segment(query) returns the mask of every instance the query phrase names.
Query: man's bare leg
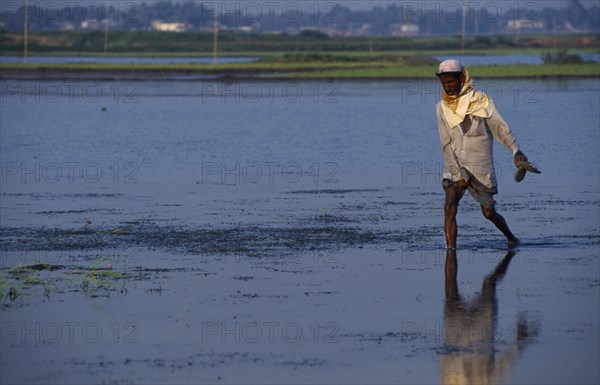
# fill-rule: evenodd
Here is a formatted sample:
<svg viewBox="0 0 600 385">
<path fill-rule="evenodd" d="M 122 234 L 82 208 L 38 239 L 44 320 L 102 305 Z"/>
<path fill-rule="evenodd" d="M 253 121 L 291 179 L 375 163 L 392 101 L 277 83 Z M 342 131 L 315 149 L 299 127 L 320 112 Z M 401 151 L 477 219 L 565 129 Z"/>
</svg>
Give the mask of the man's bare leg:
<svg viewBox="0 0 600 385">
<path fill-rule="evenodd" d="M 509 247 L 516 247 L 519 243 L 519 241 L 510 230 L 504 218 L 493 208 L 488 208 L 481 205 L 482 212 L 485 218 L 489 220 L 504 234 L 508 241 Z"/>
<path fill-rule="evenodd" d="M 445 216 L 445 235 L 447 247 L 456 249 L 457 243 L 457 227 L 456 216 L 458 209 L 458 205 L 461 198 L 464 193 L 464 189 L 459 188 L 456 184 L 452 184 L 445 189 L 445 204 L 444 208 Z"/>
</svg>

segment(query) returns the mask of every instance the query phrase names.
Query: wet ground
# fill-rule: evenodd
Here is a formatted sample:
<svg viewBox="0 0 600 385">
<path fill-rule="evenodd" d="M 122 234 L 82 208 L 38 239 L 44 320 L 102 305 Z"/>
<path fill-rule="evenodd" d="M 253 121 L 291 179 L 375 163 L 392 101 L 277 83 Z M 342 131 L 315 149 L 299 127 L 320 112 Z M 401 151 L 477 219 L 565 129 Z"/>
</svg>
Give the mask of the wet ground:
<svg viewBox="0 0 600 385">
<path fill-rule="evenodd" d="M 28 91 L 2 94 L 1 274 L 1 383 L 446 383 L 459 382 L 587 384 L 599 383 L 600 311 L 600 195 L 598 161 L 598 80 L 557 82 L 500 82 L 487 85 L 515 131 L 524 150 L 544 172 L 515 184 L 508 153 L 497 145 L 498 207 L 524 244 L 513 252 L 468 196 L 460 207 L 456 282 L 447 272 L 442 223 L 443 201 L 439 178 L 440 162 L 435 123 L 432 117 L 434 83 L 283 83 L 271 90 L 298 87 L 305 95 L 293 102 L 290 94 L 253 99 L 250 91 L 267 90 L 262 82 L 231 90 L 204 98 L 202 91 L 216 92 L 211 86 L 186 92 L 186 84 L 138 83 L 134 104 L 110 94 L 111 83 L 90 83 L 110 92 L 95 104 L 81 97 L 50 102 L 49 83 L 10 83 Z M 556 105 L 570 112 L 568 136 Z"/>
</svg>

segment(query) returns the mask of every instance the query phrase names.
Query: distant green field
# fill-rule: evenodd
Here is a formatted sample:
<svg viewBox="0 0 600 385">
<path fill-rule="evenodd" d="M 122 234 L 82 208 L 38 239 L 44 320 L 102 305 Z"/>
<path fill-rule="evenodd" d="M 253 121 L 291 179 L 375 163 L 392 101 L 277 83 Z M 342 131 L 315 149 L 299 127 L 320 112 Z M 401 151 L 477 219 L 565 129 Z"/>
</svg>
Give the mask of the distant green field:
<svg viewBox="0 0 600 385">
<path fill-rule="evenodd" d="M 460 36 L 410 37 L 330 37 L 311 34 L 290 35 L 286 34 L 249 34 L 229 32 L 223 32 L 218 35 L 218 55 L 237 55 L 262 56 L 274 52 L 350 52 L 368 54 L 383 52 L 391 52 L 407 54 L 455 53 L 462 52 Z M 108 54 L 112 55 L 189 56 L 211 56 L 213 51 L 213 35 L 208 33 L 131 32 L 112 31 L 109 34 Z M 600 35 L 596 34 L 571 35 L 469 36 L 465 39 L 465 52 L 477 54 L 488 53 L 540 53 L 546 50 L 562 49 L 579 50 L 600 50 Z M 104 55 L 104 33 L 100 31 L 88 32 L 76 32 L 38 32 L 29 34 L 28 49 L 30 54 L 57 55 Z M 22 55 L 24 46 L 22 34 L 0 31 L 1 55 Z"/>
<path fill-rule="evenodd" d="M 360 61 L 346 62 L 342 61 L 322 62 L 274 62 L 265 61 L 250 63 L 239 63 L 218 65 L 204 64 L 175 64 L 167 65 L 145 64 L 58 64 L 54 65 L 40 64 L 1 64 L 0 69 L 4 75 L 17 72 L 54 73 L 76 76 L 80 73 L 102 73 L 106 75 L 127 73 L 136 74 L 143 78 L 144 73 L 162 73 L 166 75 L 174 73 L 213 74 L 244 77 L 310 79 L 376 79 L 433 78 L 437 67 L 432 64 L 418 64 L 408 65 L 401 62 L 377 61 Z M 600 66 L 597 62 L 572 65 L 520 65 L 474 66 L 469 68 L 472 75 L 477 77 L 494 78 L 579 77 L 600 77 Z"/>
</svg>

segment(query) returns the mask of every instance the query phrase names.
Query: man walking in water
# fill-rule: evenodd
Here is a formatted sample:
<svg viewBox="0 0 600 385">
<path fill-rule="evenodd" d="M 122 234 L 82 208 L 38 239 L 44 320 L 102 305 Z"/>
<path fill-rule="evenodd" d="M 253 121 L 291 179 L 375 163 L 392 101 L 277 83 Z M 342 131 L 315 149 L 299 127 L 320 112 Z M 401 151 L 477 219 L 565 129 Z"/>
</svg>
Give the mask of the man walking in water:
<svg viewBox="0 0 600 385">
<path fill-rule="evenodd" d="M 440 62 L 437 75 L 441 81 L 443 97 L 436 105 L 436 110 L 441 146 L 445 164 L 442 184 L 445 191 L 445 235 L 448 248 L 457 249 L 457 227 L 456 216 L 459 202 L 466 189 L 480 205 L 484 217 L 492 222 L 507 238 L 509 247 L 517 246 L 519 241 L 510 230 L 504 218 L 496 211 L 493 195 L 497 193 L 497 183 L 493 162 L 493 138 L 513 153 L 515 166 L 526 164 L 527 158 L 521 151 L 510 129 L 496 109 L 494 103 L 482 92 L 474 90 L 472 80 L 467 70 L 458 60 L 451 59 Z"/>
</svg>

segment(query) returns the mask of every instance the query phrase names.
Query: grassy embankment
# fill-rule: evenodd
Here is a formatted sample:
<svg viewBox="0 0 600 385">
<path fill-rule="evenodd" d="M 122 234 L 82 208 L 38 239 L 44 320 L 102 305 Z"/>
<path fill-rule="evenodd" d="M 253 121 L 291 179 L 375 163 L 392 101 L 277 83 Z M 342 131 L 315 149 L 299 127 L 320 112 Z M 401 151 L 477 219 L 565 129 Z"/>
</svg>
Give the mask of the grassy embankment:
<svg viewBox="0 0 600 385">
<path fill-rule="evenodd" d="M 0 69 L 4 74 L 11 72 L 61 73 L 74 75 L 78 73 L 129 74 L 134 74 L 141 78 L 147 73 L 211 74 L 225 76 L 235 76 L 241 78 L 283 78 L 306 79 L 404 79 L 431 78 L 436 70 L 436 65 L 404 65 L 393 62 L 375 61 L 364 63 L 346 63 L 342 62 L 322 63 L 284 63 L 262 61 L 257 63 L 220 65 L 216 66 L 208 64 L 180 64 L 166 65 L 138 64 L 134 65 L 112 64 L 1 64 Z M 558 65 L 520 65 L 474 66 L 470 67 L 471 74 L 480 78 L 514 78 L 525 77 L 529 78 L 550 77 L 600 77 L 600 64 Z"/>
<path fill-rule="evenodd" d="M 0 68 L 3 72 L 54 72 L 75 74 L 79 72 L 128 73 L 199 73 L 244 76 L 348 79 L 363 78 L 430 78 L 435 70 L 436 61 L 430 57 L 434 55 L 475 54 L 539 54 L 549 51 L 569 48 L 571 53 L 598 52 L 600 48 L 600 35 L 533 36 L 502 36 L 470 37 L 466 40 L 464 52 L 460 48 L 459 37 L 430 37 L 408 38 L 378 37 L 330 37 L 317 35 L 271 35 L 224 33 L 219 36 L 219 56 L 257 56 L 263 58 L 258 62 L 214 65 L 208 64 L 64 64 L 52 65 L 30 64 L 3 64 Z M 190 33 L 180 34 L 149 32 L 111 32 L 109 56 L 210 56 L 212 52 L 212 34 Z M 103 34 L 99 32 L 48 32 L 30 35 L 30 55 L 72 55 L 99 56 L 98 47 L 103 47 Z M 600 76 L 600 65 L 587 63 L 574 65 L 506 66 L 475 66 L 470 69 L 472 73 L 480 77 L 537 77 Z M 1 32 L 2 55 L 22 55 L 22 37 L 18 34 Z"/>
</svg>

